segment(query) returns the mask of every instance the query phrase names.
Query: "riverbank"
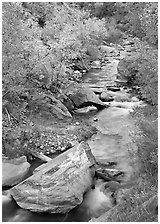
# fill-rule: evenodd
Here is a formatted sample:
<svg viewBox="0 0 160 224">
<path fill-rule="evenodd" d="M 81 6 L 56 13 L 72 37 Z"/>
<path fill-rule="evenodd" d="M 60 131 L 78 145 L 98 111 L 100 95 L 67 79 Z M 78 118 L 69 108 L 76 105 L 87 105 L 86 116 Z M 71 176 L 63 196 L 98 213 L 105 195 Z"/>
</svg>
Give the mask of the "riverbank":
<svg viewBox="0 0 160 224">
<path fill-rule="evenodd" d="M 132 97 L 129 96 L 130 101 L 117 102 L 113 99 L 110 107 L 97 112 L 97 110 L 76 114 L 75 113 L 70 121 L 63 122 L 50 120 L 44 120 L 40 119 L 32 120 L 32 125 L 36 124 L 38 135 L 35 137 L 41 140 L 40 144 L 45 146 L 38 149 L 45 154 L 50 155 L 55 154 L 51 146 L 54 146 L 56 151 L 61 153 L 69 148 L 62 148 L 69 143 L 76 141 L 80 142 L 84 140 L 88 142 L 95 158 L 102 163 L 111 162 L 115 163 L 114 169 L 122 170 L 125 174 L 121 181 L 123 182 L 130 181 L 132 175 L 137 172 L 130 157 L 129 150 L 136 150 L 136 144 L 133 144 L 130 134 L 137 131 L 135 128 L 134 121 L 130 115 L 130 112 L 136 104 L 136 102 L 132 102 Z M 96 190 L 90 190 L 86 195 L 82 204 L 74 209 L 66 215 L 46 215 L 34 214 L 24 210 L 20 209 L 15 205 L 14 215 L 5 215 L 3 220 L 10 221 L 14 220 L 19 221 L 28 221 L 39 220 L 41 216 L 45 220 L 60 221 L 58 220 L 73 221 L 88 221 L 93 217 L 97 217 L 106 211 L 105 209 L 106 203 L 110 204 L 110 202 L 104 193 L 100 193 L 99 189 L 100 189 L 102 184 L 96 183 Z M 105 65 L 97 72 L 96 70 L 86 75 L 86 81 L 84 77 L 83 81 L 85 82 L 93 88 L 93 84 L 101 87 L 101 92 L 96 95 L 100 96 L 104 90 L 108 87 L 116 88 L 116 83 L 114 83 L 116 79 L 118 62 L 117 56 L 110 57 L 107 61 L 107 65 Z M 93 209 L 91 205 L 93 200 L 97 200 L 99 194 L 100 202 L 98 207 Z M 124 91 L 122 87 L 119 91 L 116 91 L 119 96 Z M 125 195 L 126 191 L 119 193 L 120 194 Z M 115 200 L 120 203 L 118 196 Z M 43 132 L 44 128 L 46 132 Z M 56 139 L 53 139 L 55 135 Z M 55 143 L 59 140 L 59 143 Z"/>
</svg>

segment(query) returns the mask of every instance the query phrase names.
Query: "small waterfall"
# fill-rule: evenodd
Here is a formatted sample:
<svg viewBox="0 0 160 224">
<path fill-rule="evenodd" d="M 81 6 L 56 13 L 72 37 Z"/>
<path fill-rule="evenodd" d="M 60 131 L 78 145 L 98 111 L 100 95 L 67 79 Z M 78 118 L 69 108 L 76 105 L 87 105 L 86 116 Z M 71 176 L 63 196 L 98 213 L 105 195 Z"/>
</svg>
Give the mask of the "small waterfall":
<svg viewBox="0 0 160 224">
<path fill-rule="evenodd" d="M 91 189 L 84 195 L 84 199 L 80 207 L 86 211 L 87 215 L 91 216 L 92 217 L 98 217 L 108 210 L 113 207 L 112 197 L 111 196 L 111 192 L 105 193 L 104 195 L 103 191 L 103 187 L 104 183 L 102 180 L 96 180 L 95 189 Z"/>
</svg>

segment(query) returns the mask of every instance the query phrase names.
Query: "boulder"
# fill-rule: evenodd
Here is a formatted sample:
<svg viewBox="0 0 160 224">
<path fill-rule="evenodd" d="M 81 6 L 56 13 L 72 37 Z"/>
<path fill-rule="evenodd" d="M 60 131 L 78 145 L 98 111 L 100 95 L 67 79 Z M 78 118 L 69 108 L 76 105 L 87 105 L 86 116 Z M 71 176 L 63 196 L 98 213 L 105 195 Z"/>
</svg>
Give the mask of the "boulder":
<svg viewBox="0 0 160 224">
<path fill-rule="evenodd" d="M 103 91 L 100 97 L 100 99 L 107 102 L 107 101 L 110 102 L 108 101 L 113 101 L 113 100 L 117 102 L 129 102 L 131 101 L 128 94 L 126 93 L 119 92 L 107 91 Z"/>
<path fill-rule="evenodd" d="M 58 100 L 62 101 L 61 102 L 68 110 L 70 112 L 74 110 L 74 105 L 72 101 L 64 94 L 61 93 L 57 96 Z"/>
<path fill-rule="evenodd" d="M 22 182 L 18 185 L 11 189 L 11 194 L 21 208 L 27 209 L 36 212 L 64 213 L 68 212 L 82 202 L 83 198 L 83 194 L 91 187 L 92 181 L 95 174 L 94 163 L 95 165 L 95 160 L 91 152 L 89 145 L 85 142 L 81 142 L 81 143 L 70 149 L 47 163 L 40 166 L 35 170 L 33 175 L 27 179 Z"/>
<path fill-rule="evenodd" d="M 94 106 L 98 108 L 96 109 L 102 109 L 106 107 L 106 106 L 98 97 L 87 85 L 80 85 L 76 87 L 78 88 L 73 88 L 67 93 L 68 97 L 72 100 L 77 108 L 89 106 Z"/>
<path fill-rule="evenodd" d="M 30 165 L 27 161 L 26 157 L 24 156 L 22 156 L 22 157 L 9 160 L 3 160 L 2 165 L 2 186 L 13 186 L 21 182 L 25 177 L 29 170 L 30 166 Z"/>
<path fill-rule="evenodd" d="M 102 101 L 109 102 L 114 100 L 113 96 L 112 95 L 107 92 L 109 91 L 103 91 L 100 96 L 100 98 Z"/>
<path fill-rule="evenodd" d="M 101 51 L 106 53 L 109 54 L 114 52 L 116 50 L 114 49 L 116 48 L 105 45 L 101 45 L 100 48 Z"/>
<path fill-rule="evenodd" d="M 101 68 L 101 64 L 100 61 L 93 61 L 91 65 L 91 68 L 100 69 Z"/>
<path fill-rule="evenodd" d="M 43 112 L 52 114 L 52 115 L 56 116 L 60 119 L 64 119 L 65 117 L 70 118 L 72 117 L 68 110 L 65 106 L 61 101 L 57 99 L 52 95 L 51 94 L 39 93 L 40 94 L 35 94 L 32 99 L 32 100 L 28 105 L 30 109 L 35 110 L 38 112 L 44 113 Z"/>
</svg>

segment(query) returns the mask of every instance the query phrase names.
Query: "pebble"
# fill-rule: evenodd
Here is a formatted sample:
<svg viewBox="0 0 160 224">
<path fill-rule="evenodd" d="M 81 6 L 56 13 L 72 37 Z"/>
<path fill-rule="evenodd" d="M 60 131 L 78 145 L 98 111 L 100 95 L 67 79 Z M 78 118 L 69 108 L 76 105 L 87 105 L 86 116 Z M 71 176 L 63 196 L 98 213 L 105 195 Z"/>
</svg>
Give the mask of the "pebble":
<svg viewBox="0 0 160 224">
<path fill-rule="evenodd" d="M 93 121 L 98 121 L 98 118 L 94 118 Z"/>
<path fill-rule="evenodd" d="M 81 123 L 77 122 L 74 124 L 78 125 Z"/>
</svg>

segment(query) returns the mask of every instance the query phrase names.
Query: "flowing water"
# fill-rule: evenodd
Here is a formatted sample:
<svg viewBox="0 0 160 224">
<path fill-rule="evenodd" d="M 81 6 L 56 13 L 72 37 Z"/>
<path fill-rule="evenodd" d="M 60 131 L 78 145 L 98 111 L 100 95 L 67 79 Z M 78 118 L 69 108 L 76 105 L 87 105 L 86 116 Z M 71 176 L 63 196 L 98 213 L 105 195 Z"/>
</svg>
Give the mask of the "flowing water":
<svg viewBox="0 0 160 224">
<path fill-rule="evenodd" d="M 91 116 L 90 119 L 94 126 L 100 131 L 88 141 L 94 156 L 98 159 L 105 161 L 113 161 L 117 162 L 117 168 L 125 172 L 126 179 L 130 179 L 129 178 L 132 172 L 132 167 L 130 164 L 129 159 L 128 148 L 135 146 L 131 142 L 130 133 L 134 128 L 134 123 L 131 118 L 128 110 L 124 108 L 120 108 L 110 107 L 99 112 L 95 115 Z M 99 216 L 112 207 L 112 203 L 110 195 L 105 195 L 101 190 L 103 182 L 98 180 L 96 182 L 95 189 L 91 189 L 84 195 L 84 199 L 81 205 L 79 205 L 67 214 L 54 214 L 42 213 L 42 214 L 30 212 L 30 211 L 22 209 L 11 199 L 9 194 L 7 191 L 3 191 L 3 195 L 2 199 L 3 203 L 3 221 L 8 222 L 76 222 L 82 222 L 89 221 L 93 217 L 97 217 Z M 85 77 L 83 82 L 87 83 L 91 86 L 103 86 L 107 83 L 113 81 L 117 73 L 117 69 L 118 61 L 114 59 L 110 62 L 100 70 L 91 70 Z M 98 118 L 96 122 L 94 121 L 94 117 Z M 35 167 L 33 163 L 31 172 Z"/>
<path fill-rule="evenodd" d="M 109 195 L 108 196 L 104 194 L 101 190 L 101 182 L 97 181 L 95 189 L 91 189 L 84 195 L 84 199 L 83 202 L 67 214 L 60 214 L 38 213 L 34 213 L 27 210 L 21 209 L 12 199 L 7 191 L 3 192 L 2 201 L 2 216 L 3 222 L 84 222 L 88 221 L 93 217 L 97 217 L 99 216 L 112 207 L 112 204 Z"/>
</svg>

